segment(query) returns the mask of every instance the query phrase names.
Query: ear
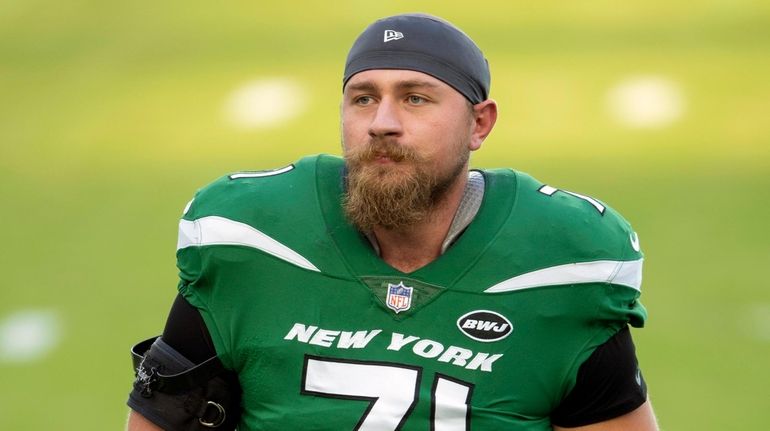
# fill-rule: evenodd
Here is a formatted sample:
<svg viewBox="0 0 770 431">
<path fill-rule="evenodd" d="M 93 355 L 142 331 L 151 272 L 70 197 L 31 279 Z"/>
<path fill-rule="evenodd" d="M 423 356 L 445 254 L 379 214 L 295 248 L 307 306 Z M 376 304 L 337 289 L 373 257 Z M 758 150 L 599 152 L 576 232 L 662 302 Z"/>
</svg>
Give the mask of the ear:
<svg viewBox="0 0 770 431">
<path fill-rule="evenodd" d="M 497 105 L 495 101 L 491 99 L 488 99 L 473 106 L 474 116 L 474 121 L 470 144 L 470 150 L 473 151 L 480 149 L 482 143 L 491 132 L 496 122 L 497 116 Z"/>
</svg>

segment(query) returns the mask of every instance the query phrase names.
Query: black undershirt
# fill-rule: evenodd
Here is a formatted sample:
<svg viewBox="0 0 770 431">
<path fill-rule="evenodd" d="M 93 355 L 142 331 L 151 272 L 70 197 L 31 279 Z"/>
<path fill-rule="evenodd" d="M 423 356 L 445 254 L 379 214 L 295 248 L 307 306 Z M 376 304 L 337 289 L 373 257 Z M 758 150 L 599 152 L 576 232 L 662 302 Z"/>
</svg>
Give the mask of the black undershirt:
<svg viewBox="0 0 770 431">
<path fill-rule="evenodd" d="M 195 364 L 200 363 L 211 357 L 216 355 L 215 347 L 205 324 L 198 310 L 180 295 L 177 296 L 172 306 L 163 332 L 162 338 L 166 343 Z"/>
<path fill-rule="evenodd" d="M 576 427 L 608 420 L 633 411 L 644 403 L 647 397 L 647 388 L 639 370 L 634 346 L 629 330 L 627 326 L 595 350 L 579 369 L 575 386 L 551 415 L 552 424 L 563 427 Z M 194 363 L 200 363 L 216 354 L 210 335 L 198 310 L 189 304 L 182 296 L 178 295 L 173 304 L 162 335 L 163 340 L 174 349 Z"/>
<path fill-rule="evenodd" d="M 575 385 L 572 390 L 551 414 L 551 423 L 565 428 L 582 426 L 611 419 L 633 411 L 647 400 L 647 388 L 639 369 L 634 346 L 628 326 L 624 326 L 619 332 L 602 345 L 598 347 L 579 369 Z"/>
</svg>

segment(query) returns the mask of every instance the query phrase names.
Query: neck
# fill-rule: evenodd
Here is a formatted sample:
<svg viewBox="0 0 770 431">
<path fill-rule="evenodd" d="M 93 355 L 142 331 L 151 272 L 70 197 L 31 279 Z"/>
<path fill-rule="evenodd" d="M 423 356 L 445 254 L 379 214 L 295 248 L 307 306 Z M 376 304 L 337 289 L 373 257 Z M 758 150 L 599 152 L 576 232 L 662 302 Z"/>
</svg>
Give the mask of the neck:
<svg viewBox="0 0 770 431">
<path fill-rule="evenodd" d="M 467 174 L 458 176 L 456 181 L 447 190 L 445 195 L 434 207 L 426 219 L 414 225 L 399 229 L 387 229 L 376 225 L 372 231 L 379 246 L 381 258 L 391 266 L 405 273 L 410 273 L 430 263 L 439 257 L 442 252 L 442 246 L 462 199 L 467 183 Z"/>
</svg>

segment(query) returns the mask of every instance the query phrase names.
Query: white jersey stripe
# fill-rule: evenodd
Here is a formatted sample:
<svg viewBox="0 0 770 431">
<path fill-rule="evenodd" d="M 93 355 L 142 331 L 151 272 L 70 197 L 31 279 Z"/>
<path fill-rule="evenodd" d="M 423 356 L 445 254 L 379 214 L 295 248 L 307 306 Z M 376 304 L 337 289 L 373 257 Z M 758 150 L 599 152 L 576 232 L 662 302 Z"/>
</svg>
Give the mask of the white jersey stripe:
<svg viewBox="0 0 770 431">
<path fill-rule="evenodd" d="M 293 250 L 258 230 L 246 224 L 218 216 L 208 216 L 192 221 L 181 219 L 179 226 L 179 234 L 177 246 L 177 250 L 193 246 L 222 245 L 237 245 L 250 247 L 261 250 L 278 258 L 305 269 L 320 272 L 318 268 L 305 258 Z"/>
<path fill-rule="evenodd" d="M 542 269 L 523 274 L 503 281 L 485 290 L 486 293 L 499 293 L 547 286 L 598 282 L 615 284 L 627 286 L 639 291 L 641 290 L 642 272 L 643 259 L 629 261 L 620 261 L 606 260 L 565 264 Z"/>
</svg>

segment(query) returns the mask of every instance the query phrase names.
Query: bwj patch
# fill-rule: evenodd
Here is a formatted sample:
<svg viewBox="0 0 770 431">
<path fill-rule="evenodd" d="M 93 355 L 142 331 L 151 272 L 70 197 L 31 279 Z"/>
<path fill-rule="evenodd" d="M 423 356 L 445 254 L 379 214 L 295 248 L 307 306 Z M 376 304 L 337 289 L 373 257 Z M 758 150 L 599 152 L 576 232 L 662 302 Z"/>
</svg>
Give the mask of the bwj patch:
<svg viewBox="0 0 770 431">
<path fill-rule="evenodd" d="M 402 281 L 398 285 L 390 284 L 389 282 L 387 292 L 386 303 L 387 307 L 393 310 L 397 313 L 408 310 L 412 305 L 413 288 L 404 285 Z"/>
</svg>

